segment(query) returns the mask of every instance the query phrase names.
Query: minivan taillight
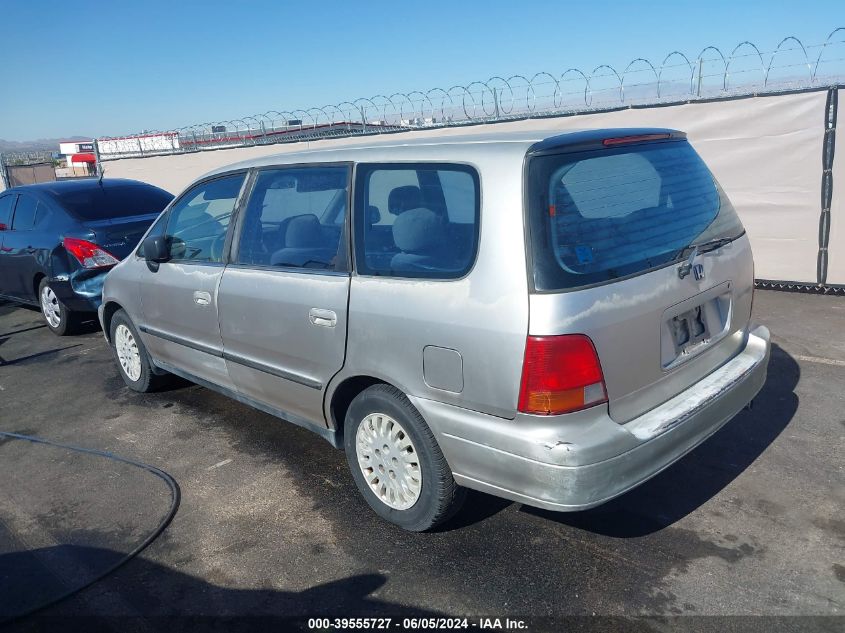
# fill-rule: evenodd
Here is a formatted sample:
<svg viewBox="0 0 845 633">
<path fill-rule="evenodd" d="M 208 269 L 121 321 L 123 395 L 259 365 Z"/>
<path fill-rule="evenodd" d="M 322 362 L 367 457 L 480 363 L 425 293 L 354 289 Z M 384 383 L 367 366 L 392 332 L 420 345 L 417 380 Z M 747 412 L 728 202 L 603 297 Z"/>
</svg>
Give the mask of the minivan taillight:
<svg viewBox="0 0 845 633">
<path fill-rule="evenodd" d="M 96 244 L 85 240 L 73 238 L 63 238 L 63 245 L 67 251 L 75 257 L 84 268 L 92 269 L 117 265 L 120 261 L 111 254 Z"/>
<path fill-rule="evenodd" d="M 527 336 L 518 406 L 520 412 L 541 415 L 556 415 L 575 411 L 606 402 L 607 398 L 602 369 L 594 346 L 589 337 L 579 334 L 554 336 Z"/>
</svg>

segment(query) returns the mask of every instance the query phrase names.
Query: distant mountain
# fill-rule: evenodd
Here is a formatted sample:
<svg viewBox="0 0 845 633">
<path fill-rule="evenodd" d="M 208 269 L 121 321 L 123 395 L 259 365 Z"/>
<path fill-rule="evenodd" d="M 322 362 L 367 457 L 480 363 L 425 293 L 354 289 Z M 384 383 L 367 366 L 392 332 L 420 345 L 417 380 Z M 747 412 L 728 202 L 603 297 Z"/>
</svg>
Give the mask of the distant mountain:
<svg viewBox="0 0 845 633">
<path fill-rule="evenodd" d="M 85 141 L 90 140 L 94 137 L 88 136 L 77 136 L 79 135 L 50 139 L 40 139 L 32 141 L 8 141 L 0 138 L 0 152 L 21 152 L 51 150 L 52 151 L 58 151 L 60 142 L 73 141 Z"/>
</svg>

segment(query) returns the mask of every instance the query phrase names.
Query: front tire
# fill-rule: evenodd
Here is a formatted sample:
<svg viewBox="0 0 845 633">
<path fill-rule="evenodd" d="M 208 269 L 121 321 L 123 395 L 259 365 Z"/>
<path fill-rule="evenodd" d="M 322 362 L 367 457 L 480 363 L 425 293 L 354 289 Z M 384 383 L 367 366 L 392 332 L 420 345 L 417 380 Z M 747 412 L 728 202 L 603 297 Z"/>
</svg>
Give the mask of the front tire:
<svg viewBox="0 0 845 633">
<path fill-rule="evenodd" d="M 346 415 L 344 429 L 344 441 L 347 460 L 357 487 L 372 509 L 381 517 L 409 531 L 427 531 L 449 520 L 460 509 L 465 497 L 465 490 L 457 485 L 433 434 L 420 414 L 403 393 L 392 386 L 380 384 L 365 389 L 351 403 Z"/>
<path fill-rule="evenodd" d="M 151 363 L 149 355 L 134 326 L 125 311 L 121 309 L 113 315 L 110 325 L 110 338 L 112 350 L 119 369 L 120 374 L 126 385 L 133 390 L 144 393 L 158 390 L 166 384 L 171 375 L 156 373 Z"/>
<path fill-rule="evenodd" d="M 79 315 L 70 311 L 58 297 L 45 276 L 40 282 L 38 291 L 40 304 L 42 315 L 49 330 L 58 336 L 62 336 L 73 334 L 77 329 L 79 322 Z"/>
</svg>

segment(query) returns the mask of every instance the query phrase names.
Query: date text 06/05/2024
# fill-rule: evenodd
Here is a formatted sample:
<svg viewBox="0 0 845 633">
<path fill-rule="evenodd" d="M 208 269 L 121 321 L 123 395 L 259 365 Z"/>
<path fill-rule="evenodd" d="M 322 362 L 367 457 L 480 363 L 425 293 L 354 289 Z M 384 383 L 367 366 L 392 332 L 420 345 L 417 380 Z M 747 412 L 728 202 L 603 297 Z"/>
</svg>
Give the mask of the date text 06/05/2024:
<svg viewBox="0 0 845 633">
<path fill-rule="evenodd" d="M 528 626 L 526 622 L 520 619 L 489 617 L 471 618 L 445 618 L 441 617 L 401 618 L 381 618 L 312 618 L 308 620 L 308 629 L 325 631 L 334 630 L 397 630 L 404 631 L 427 630 L 466 630 L 470 629 L 487 630 L 527 630 Z"/>
</svg>

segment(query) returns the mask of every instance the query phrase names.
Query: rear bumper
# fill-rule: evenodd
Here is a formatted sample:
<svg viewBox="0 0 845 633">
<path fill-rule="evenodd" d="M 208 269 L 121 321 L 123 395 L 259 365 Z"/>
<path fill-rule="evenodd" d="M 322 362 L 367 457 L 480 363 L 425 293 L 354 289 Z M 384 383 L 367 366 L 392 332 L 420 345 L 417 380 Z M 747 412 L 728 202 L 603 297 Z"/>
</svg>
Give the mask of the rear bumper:
<svg viewBox="0 0 845 633">
<path fill-rule="evenodd" d="M 104 270 L 78 270 L 66 275 L 51 278 L 49 282 L 51 287 L 63 304 L 72 311 L 79 312 L 96 312 L 102 301 L 102 294 L 103 282 L 109 269 Z"/>
<path fill-rule="evenodd" d="M 747 334 L 743 348 L 735 357 L 694 385 L 662 405 L 623 425 L 618 424 L 609 418 L 605 407 L 597 407 L 565 416 L 550 417 L 519 415 L 511 421 L 425 399 L 410 397 L 432 429 L 459 484 L 541 508 L 562 511 L 580 510 L 599 505 L 637 486 L 666 468 L 711 436 L 754 398 L 765 382 L 770 351 L 769 331 L 760 325 Z"/>
</svg>

